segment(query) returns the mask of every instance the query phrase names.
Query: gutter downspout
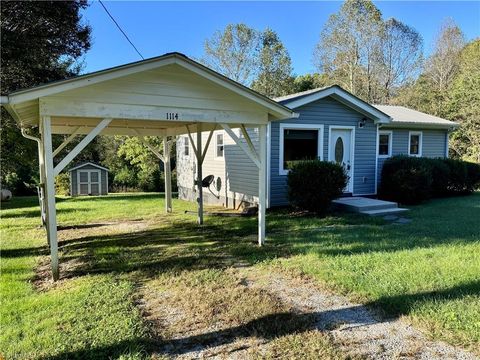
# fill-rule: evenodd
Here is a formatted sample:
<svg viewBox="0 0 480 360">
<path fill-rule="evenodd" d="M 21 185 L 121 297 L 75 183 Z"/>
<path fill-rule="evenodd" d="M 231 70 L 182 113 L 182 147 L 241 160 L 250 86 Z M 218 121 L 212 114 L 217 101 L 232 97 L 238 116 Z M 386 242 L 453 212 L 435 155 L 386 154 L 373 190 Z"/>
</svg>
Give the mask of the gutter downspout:
<svg viewBox="0 0 480 360">
<path fill-rule="evenodd" d="M 21 132 L 22 136 L 30 140 L 37 142 L 38 149 L 39 163 L 39 167 L 40 183 L 38 188 L 39 196 L 39 203 L 41 211 L 41 221 L 43 226 L 46 227 L 46 213 L 45 209 L 46 209 L 44 202 L 44 187 L 45 179 L 43 161 L 43 150 L 42 143 L 41 139 L 34 136 L 30 135 L 26 132 L 26 129 L 22 127 Z"/>
</svg>

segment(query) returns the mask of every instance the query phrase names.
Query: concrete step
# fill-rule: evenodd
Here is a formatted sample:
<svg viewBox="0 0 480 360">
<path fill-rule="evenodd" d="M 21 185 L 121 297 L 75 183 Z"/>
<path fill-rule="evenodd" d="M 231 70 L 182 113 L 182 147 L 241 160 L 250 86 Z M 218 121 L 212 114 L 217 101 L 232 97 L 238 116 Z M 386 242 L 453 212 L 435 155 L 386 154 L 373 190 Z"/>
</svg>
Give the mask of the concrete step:
<svg viewBox="0 0 480 360">
<path fill-rule="evenodd" d="M 405 208 L 401 208 L 395 207 L 397 208 L 383 209 L 375 210 L 361 211 L 360 213 L 372 216 L 379 216 L 388 215 L 397 214 L 409 211 L 410 210 Z"/>
<path fill-rule="evenodd" d="M 398 207 L 397 203 L 393 202 L 367 198 L 357 197 L 352 197 L 348 198 L 340 198 L 333 201 L 333 202 L 337 208 L 348 211 L 357 212 L 361 212 L 378 210 L 387 209 L 397 208 Z"/>
</svg>

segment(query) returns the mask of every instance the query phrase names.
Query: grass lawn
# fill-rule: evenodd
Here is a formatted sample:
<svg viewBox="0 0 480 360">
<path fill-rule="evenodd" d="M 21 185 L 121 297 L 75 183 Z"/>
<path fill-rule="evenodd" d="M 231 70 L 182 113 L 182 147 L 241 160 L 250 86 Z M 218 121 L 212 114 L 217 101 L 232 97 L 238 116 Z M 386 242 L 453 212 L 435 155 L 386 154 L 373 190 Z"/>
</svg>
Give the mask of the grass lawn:
<svg viewBox="0 0 480 360">
<path fill-rule="evenodd" d="M 310 351 L 313 359 L 320 352 L 324 358 L 343 358 L 321 334 L 303 329 L 303 325 L 281 317 L 287 310 L 282 303 L 260 291 L 238 287 L 241 282 L 230 270 L 232 265 L 240 263 L 266 271 L 280 268 L 307 274 L 330 288 L 383 310 L 387 316 L 404 316 L 430 336 L 480 353 L 480 192 L 471 196 L 437 200 L 413 208 L 408 216 L 413 220 L 411 224 L 398 225 L 365 216 L 338 214 L 321 219 L 293 215 L 284 210 L 269 212 L 267 219 L 267 245 L 262 248 L 256 247 L 256 218 L 206 217 L 206 224 L 200 228 L 195 225 L 195 216 L 183 214 L 185 210 L 194 210 L 195 204 L 174 200 L 174 214 L 164 215 L 164 201 L 159 194 L 134 194 L 87 198 L 61 198 L 57 199 L 62 280 L 55 284 L 44 281 L 48 272 L 46 239 L 40 227 L 37 198 L 16 198 L 2 205 L 1 218 L 0 352 L 5 358 L 33 359 L 111 358 L 139 359 L 165 356 L 154 349 L 171 342 L 171 336 L 182 328 L 208 328 L 218 323 L 274 339 L 269 353 L 259 355 L 253 350 L 250 357 L 295 358 Z M 167 297 L 183 311 L 192 311 L 191 316 L 171 324 L 152 325 L 148 318 L 155 309 L 161 309 Z M 142 300 L 148 300 L 151 308 L 144 309 Z M 158 298 L 158 290 L 167 295 Z"/>
</svg>

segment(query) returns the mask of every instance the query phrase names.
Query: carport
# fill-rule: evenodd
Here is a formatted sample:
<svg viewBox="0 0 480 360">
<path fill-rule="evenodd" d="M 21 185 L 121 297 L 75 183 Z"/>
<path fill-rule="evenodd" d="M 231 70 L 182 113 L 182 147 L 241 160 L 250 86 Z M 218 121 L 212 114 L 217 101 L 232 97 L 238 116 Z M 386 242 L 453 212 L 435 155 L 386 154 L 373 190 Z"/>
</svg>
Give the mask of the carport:
<svg viewBox="0 0 480 360">
<path fill-rule="evenodd" d="M 59 279 L 57 228 L 55 197 L 55 177 L 98 135 L 125 135 L 138 137 L 165 165 L 165 212 L 172 212 L 170 153 L 172 143 L 177 135 L 188 134 L 196 157 L 196 178 L 198 209 L 198 223 L 203 224 L 202 164 L 214 130 L 224 128 L 259 169 L 258 200 L 258 242 L 261 246 L 265 240 L 265 222 L 267 151 L 267 124 L 272 121 L 295 117 L 295 112 L 261 95 L 178 53 L 171 53 L 161 56 L 12 93 L 1 98 L 2 104 L 18 123 L 24 136 L 38 142 L 42 217 L 44 219 L 51 256 L 52 275 L 54 280 Z M 163 138 L 163 149 L 157 149 L 144 140 L 144 136 L 157 136 Z M 255 148 L 245 128 L 258 128 L 259 146 Z M 52 148 L 52 134 L 68 135 L 62 144 L 55 149 Z M 60 157 L 63 149 L 75 138 L 83 135 L 83 139 L 69 152 Z M 209 132 L 208 140 L 203 145 L 201 132 Z M 29 130 L 38 127 L 39 137 L 32 135 Z"/>
</svg>

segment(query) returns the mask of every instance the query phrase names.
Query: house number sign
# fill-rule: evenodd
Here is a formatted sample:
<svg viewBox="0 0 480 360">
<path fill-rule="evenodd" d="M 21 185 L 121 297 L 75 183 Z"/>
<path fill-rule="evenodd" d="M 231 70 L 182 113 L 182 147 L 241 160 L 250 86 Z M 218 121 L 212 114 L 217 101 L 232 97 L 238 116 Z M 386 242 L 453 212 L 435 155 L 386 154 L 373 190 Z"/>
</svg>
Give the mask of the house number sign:
<svg viewBox="0 0 480 360">
<path fill-rule="evenodd" d="M 179 116 L 178 117 L 178 113 L 166 113 L 166 119 L 169 120 L 178 120 Z"/>
</svg>

